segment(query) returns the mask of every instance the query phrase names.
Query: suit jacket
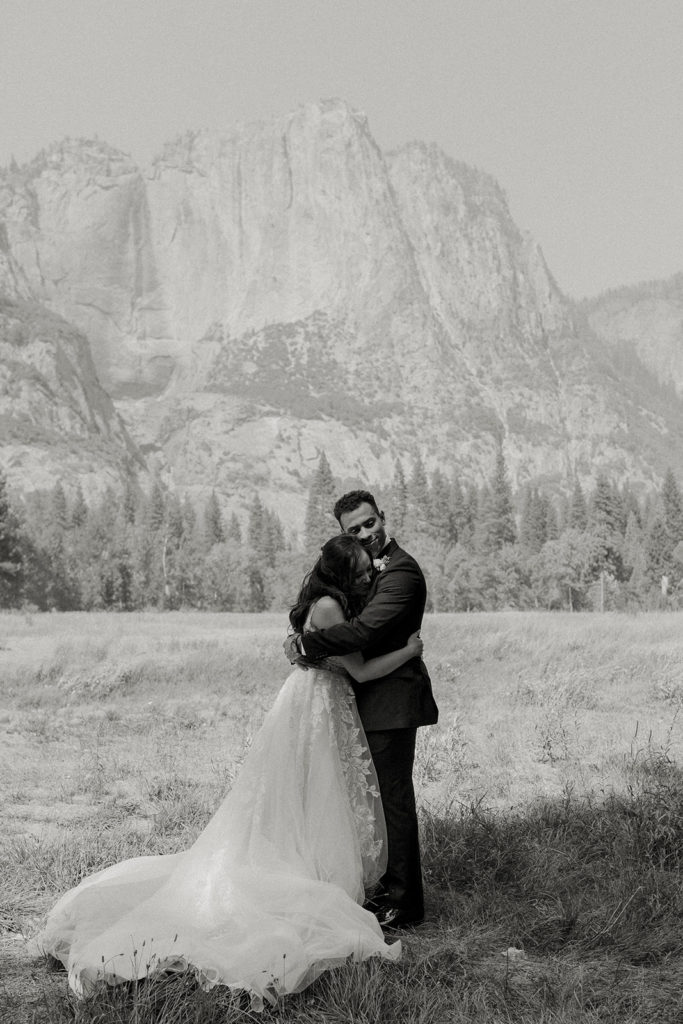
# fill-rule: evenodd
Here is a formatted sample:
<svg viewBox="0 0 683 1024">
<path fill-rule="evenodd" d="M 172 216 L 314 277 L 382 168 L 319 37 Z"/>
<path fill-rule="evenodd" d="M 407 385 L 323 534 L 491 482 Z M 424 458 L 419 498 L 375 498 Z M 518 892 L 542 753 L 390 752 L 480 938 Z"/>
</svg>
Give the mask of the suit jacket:
<svg viewBox="0 0 683 1024">
<path fill-rule="evenodd" d="M 385 567 L 373 581 L 368 602 L 358 617 L 321 631 L 306 632 L 303 639 L 306 655 L 312 661 L 325 657 L 361 651 L 367 660 L 403 647 L 411 634 L 420 628 L 426 599 L 426 587 L 424 577 L 416 560 L 392 540 L 385 553 L 390 557 Z M 422 659 L 414 658 L 393 672 L 381 678 L 364 683 L 353 683 L 361 720 L 366 731 L 380 731 L 434 724 L 438 718 L 438 709 L 433 697 L 429 675 Z"/>
</svg>

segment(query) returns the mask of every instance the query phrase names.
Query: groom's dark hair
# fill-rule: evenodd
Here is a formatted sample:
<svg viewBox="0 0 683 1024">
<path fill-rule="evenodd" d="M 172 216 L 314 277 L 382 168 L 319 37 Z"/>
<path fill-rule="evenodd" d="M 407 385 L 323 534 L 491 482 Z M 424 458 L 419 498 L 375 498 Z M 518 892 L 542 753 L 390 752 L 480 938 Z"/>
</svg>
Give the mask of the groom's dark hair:
<svg viewBox="0 0 683 1024">
<path fill-rule="evenodd" d="M 366 490 L 353 490 L 346 493 L 339 498 L 334 506 L 333 513 L 341 527 L 341 516 L 345 513 L 354 512 L 362 503 L 369 503 L 374 509 L 379 516 L 380 512 L 373 494 Z"/>
</svg>

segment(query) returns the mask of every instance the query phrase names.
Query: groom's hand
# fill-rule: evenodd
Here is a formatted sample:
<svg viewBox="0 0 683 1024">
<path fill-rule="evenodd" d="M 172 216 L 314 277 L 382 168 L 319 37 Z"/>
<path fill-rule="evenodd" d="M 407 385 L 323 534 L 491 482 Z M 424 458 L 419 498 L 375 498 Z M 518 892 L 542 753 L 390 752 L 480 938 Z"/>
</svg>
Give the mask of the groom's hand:
<svg viewBox="0 0 683 1024">
<path fill-rule="evenodd" d="M 283 648 L 285 655 L 291 664 L 295 664 L 302 655 L 301 648 L 301 635 L 297 633 L 288 634 L 283 643 Z"/>
<path fill-rule="evenodd" d="M 301 643 L 301 633 L 293 633 L 288 635 L 283 643 L 283 648 L 285 655 L 291 664 L 295 664 L 299 667 L 306 669 L 310 664 L 306 659 L 303 653 Z"/>
</svg>

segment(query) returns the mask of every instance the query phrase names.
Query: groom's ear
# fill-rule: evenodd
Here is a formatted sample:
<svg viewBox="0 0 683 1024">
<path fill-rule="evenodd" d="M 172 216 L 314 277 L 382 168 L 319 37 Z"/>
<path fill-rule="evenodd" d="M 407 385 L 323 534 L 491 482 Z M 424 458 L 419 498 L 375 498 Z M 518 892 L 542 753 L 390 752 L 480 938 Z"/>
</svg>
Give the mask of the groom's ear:
<svg viewBox="0 0 683 1024">
<path fill-rule="evenodd" d="M 385 522 L 385 515 L 384 511 L 379 511 L 379 513 L 378 513 L 380 518 L 383 523 Z"/>
</svg>

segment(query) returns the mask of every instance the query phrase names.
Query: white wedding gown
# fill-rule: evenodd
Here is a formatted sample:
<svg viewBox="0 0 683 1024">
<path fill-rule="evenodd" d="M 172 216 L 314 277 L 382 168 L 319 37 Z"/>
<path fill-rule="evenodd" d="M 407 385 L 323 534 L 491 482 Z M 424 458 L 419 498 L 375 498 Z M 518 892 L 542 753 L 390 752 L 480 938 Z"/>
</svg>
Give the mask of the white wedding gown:
<svg viewBox="0 0 683 1024">
<path fill-rule="evenodd" d="M 400 942 L 387 944 L 374 916 L 362 908 L 364 892 L 380 879 L 386 862 L 386 834 L 376 778 L 350 684 L 344 676 L 328 670 L 295 668 L 287 679 L 250 748 L 235 784 L 193 846 L 180 854 L 131 858 L 86 878 L 57 902 L 39 939 L 40 947 L 64 963 L 72 989 L 87 995 L 98 982 L 119 983 L 157 971 L 193 969 L 204 986 L 222 985 L 249 992 L 255 1009 L 283 994 L 302 990 L 322 972 L 348 959 L 359 960 L 378 955 L 394 961 L 400 954 Z"/>
</svg>

